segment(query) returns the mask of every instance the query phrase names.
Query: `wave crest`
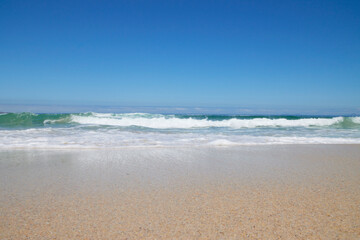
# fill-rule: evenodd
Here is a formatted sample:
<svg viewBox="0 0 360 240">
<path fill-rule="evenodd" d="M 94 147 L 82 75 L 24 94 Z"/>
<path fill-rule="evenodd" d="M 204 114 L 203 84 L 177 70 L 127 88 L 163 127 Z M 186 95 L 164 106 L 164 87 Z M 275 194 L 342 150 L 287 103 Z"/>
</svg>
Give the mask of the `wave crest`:
<svg viewBox="0 0 360 240">
<path fill-rule="evenodd" d="M 309 118 L 309 117 L 279 116 L 268 117 L 250 116 L 232 116 L 210 115 L 200 115 L 196 116 L 184 115 L 169 115 L 142 113 L 90 113 L 62 114 L 44 114 L 22 113 L 2 113 L 0 116 L 0 127 L 17 127 L 24 128 L 41 127 L 53 125 L 63 126 L 80 125 L 84 125 L 125 127 L 135 127 L 157 129 L 194 129 L 217 128 L 242 129 L 245 128 L 270 128 L 317 127 L 352 128 L 360 128 L 360 117 L 315 117 Z"/>
<path fill-rule="evenodd" d="M 197 119 L 189 117 L 190 118 L 179 118 L 175 116 L 153 115 L 137 115 L 136 117 L 127 115 L 93 114 L 89 116 L 71 115 L 71 121 L 79 124 L 98 125 L 102 125 L 126 127 L 134 126 L 141 127 L 159 129 L 171 129 L 206 128 L 210 128 L 214 127 L 219 128 L 231 128 L 235 129 L 244 128 L 269 127 L 300 127 L 323 126 L 329 126 L 343 122 L 344 118 L 342 117 L 326 118 L 306 118 L 291 120 L 283 118 L 274 119 L 268 118 L 264 118 L 242 119 L 234 118 L 222 120 Z"/>
</svg>

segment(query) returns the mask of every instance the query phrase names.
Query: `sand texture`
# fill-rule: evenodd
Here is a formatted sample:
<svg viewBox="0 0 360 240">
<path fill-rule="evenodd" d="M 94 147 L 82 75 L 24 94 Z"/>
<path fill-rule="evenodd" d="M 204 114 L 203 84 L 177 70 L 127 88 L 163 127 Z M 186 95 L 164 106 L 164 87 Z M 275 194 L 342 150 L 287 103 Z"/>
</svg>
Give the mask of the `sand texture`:
<svg viewBox="0 0 360 240">
<path fill-rule="evenodd" d="M 128 149 L 109 151 L 96 150 L 76 151 L 5 151 L 0 153 L 0 239 L 360 239 L 360 145 L 295 145 L 293 146 L 281 146 L 230 148 L 188 149 Z"/>
</svg>

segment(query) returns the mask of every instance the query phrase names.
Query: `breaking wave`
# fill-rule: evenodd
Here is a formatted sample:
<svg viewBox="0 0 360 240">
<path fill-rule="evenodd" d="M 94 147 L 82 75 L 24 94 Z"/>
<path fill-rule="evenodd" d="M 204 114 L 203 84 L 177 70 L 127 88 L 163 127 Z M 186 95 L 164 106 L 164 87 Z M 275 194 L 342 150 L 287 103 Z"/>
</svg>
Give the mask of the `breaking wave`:
<svg viewBox="0 0 360 240">
<path fill-rule="evenodd" d="M 260 116 L 225 116 L 203 115 L 194 116 L 190 115 L 166 115 L 158 114 L 136 113 L 113 114 L 107 113 L 90 113 L 68 114 L 44 114 L 22 113 L 2 113 L 0 116 L 0 127 L 39 127 L 49 125 L 70 125 L 74 124 L 83 125 L 128 127 L 134 127 L 158 129 L 185 129 L 208 128 L 228 128 L 232 129 L 274 127 L 278 128 L 301 127 L 360 127 L 360 117 L 307 117 L 285 116 L 274 116 L 270 117 Z"/>
<path fill-rule="evenodd" d="M 344 121 L 344 117 L 324 118 L 304 118 L 292 120 L 284 118 L 270 119 L 272 118 L 262 118 L 244 119 L 234 118 L 219 120 L 210 120 L 206 118 L 202 119 L 196 119 L 191 117 L 187 118 L 179 118 L 175 116 L 157 116 L 153 117 L 143 116 L 134 117 L 125 115 L 119 116 L 113 116 L 92 114 L 91 116 L 83 116 L 75 115 L 71 116 L 71 121 L 75 123 L 93 125 L 102 125 L 126 127 L 134 126 L 141 127 L 159 129 L 170 129 L 205 128 L 210 128 L 214 127 L 219 128 L 232 128 L 236 129 L 241 128 L 272 127 L 300 127 L 323 126 L 329 126 L 340 123 Z"/>
<path fill-rule="evenodd" d="M 99 113 L 53 114 L 13 113 L 0 113 L 0 149 L 20 148 L 116 148 L 140 146 L 221 146 L 256 145 L 294 144 L 360 144 L 360 116 L 348 117 L 339 116 L 333 117 L 324 117 L 314 116 L 310 117 L 296 116 L 237 116 L 215 115 L 170 115 L 139 113 L 125 113 L 121 114 Z"/>
</svg>

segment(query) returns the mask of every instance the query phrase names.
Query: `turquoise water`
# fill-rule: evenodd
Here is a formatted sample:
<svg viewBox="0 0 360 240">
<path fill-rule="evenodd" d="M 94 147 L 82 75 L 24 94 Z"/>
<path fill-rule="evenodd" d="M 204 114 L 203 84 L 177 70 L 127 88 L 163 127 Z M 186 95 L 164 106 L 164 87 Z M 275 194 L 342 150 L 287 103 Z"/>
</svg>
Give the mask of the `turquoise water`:
<svg viewBox="0 0 360 240">
<path fill-rule="evenodd" d="M 0 113 L 0 148 L 96 148 L 138 146 L 204 146 L 250 145 L 265 144 L 296 144 L 317 143 L 321 144 L 336 143 L 360 143 L 360 117 L 356 116 L 351 117 L 333 116 L 329 117 L 317 116 L 244 116 L 218 115 L 172 115 L 137 113 L 93 113 L 59 114 L 9 113 Z"/>
</svg>

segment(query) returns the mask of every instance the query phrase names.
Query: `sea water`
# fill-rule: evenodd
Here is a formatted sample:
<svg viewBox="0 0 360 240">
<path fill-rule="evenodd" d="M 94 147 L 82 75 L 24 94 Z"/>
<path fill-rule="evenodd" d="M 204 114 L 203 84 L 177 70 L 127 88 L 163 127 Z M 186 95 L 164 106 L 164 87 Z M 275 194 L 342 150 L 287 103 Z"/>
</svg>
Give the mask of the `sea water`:
<svg viewBox="0 0 360 240">
<path fill-rule="evenodd" d="M 297 144 L 360 144 L 360 116 L 348 116 L 253 116 L 209 115 L 172 115 L 140 113 L 90 113 L 64 114 L 7 113 L 0 113 L 0 148 L 4 149 L 13 148 L 117 148 L 139 146 L 155 146 L 159 147 L 166 146 L 225 146 L 248 145 Z"/>
</svg>

